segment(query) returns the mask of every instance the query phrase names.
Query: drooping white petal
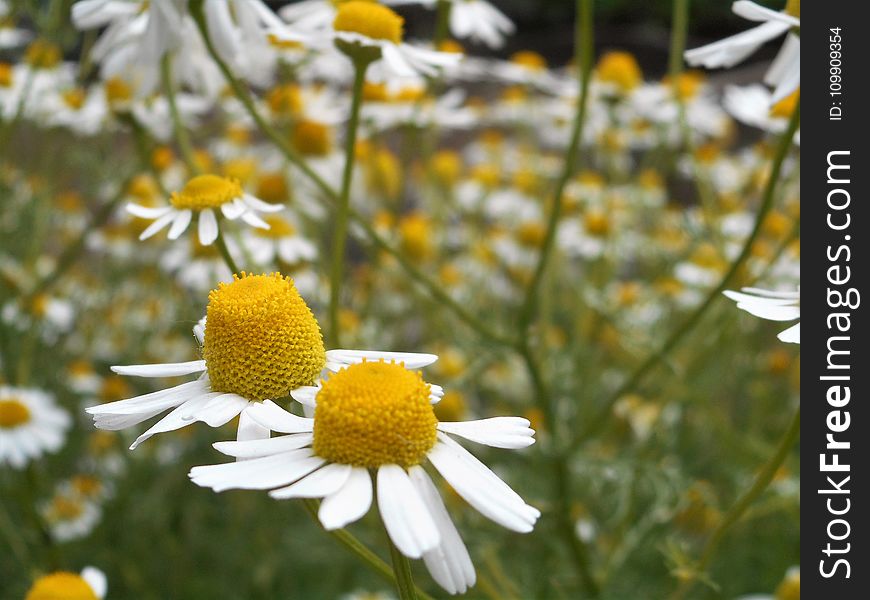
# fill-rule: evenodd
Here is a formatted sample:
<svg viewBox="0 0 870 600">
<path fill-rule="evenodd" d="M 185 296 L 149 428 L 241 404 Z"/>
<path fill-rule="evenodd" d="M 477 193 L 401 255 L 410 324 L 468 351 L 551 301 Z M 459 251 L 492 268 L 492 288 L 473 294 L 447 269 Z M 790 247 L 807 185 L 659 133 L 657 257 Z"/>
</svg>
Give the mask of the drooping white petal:
<svg viewBox="0 0 870 600">
<path fill-rule="evenodd" d="M 410 468 L 408 473 L 411 480 L 432 517 L 441 536 L 441 543 L 430 551 L 424 552 L 423 559 L 433 578 L 450 594 L 463 593 L 476 582 L 475 570 L 468 552 L 434 484 L 424 469 L 418 465 Z"/>
<path fill-rule="evenodd" d="M 250 194 L 245 194 L 242 198 L 242 203 L 247 206 L 247 207 L 256 211 L 270 213 L 282 211 L 285 208 L 283 204 L 278 204 L 268 203 Z"/>
<path fill-rule="evenodd" d="M 142 232 L 139 237 L 139 241 L 143 241 L 151 237 L 169 225 L 174 220 L 176 212 L 173 209 L 157 219 Z"/>
<path fill-rule="evenodd" d="M 256 214 L 256 213 L 250 210 L 246 210 L 241 216 L 242 220 L 249 225 L 253 227 L 261 229 L 266 230 L 270 229 L 270 225 Z"/>
<path fill-rule="evenodd" d="M 312 455 L 311 450 L 306 448 L 244 461 L 193 467 L 188 475 L 194 483 L 203 487 L 209 487 L 218 492 L 230 489 L 268 489 L 288 485 L 313 471 L 325 463 L 324 459 Z"/>
<path fill-rule="evenodd" d="M 800 344 L 800 323 L 798 323 L 793 326 L 783 331 L 778 335 L 778 339 L 784 342 Z"/>
<path fill-rule="evenodd" d="M 215 449 L 229 456 L 237 458 L 255 458 L 268 456 L 302 448 L 310 445 L 314 436 L 308 432 L 303 434 L 296 434 L 253 440 L 216 442 L 212 445 Z"/>
<path fill-rule="evenodd" d="M 148 220 L 157 219 L 174 210 L 171 206 L 161 207 L 146 207 L 134 203 L 126 204 L 126 211 L 134 216 Z"/>
<path fill-rule="evenodd" d="M 172 377 L 201 372 L 206 370 L 206 365 L 204 360 L 197 360 L 179 363 L 149 364 L 137 365 L 112 366 L 111 370 L 115 373 L 120 375 L 155 378 Z"/>
<path fill-rule="evenodd" d="M 534 430 L 529 427 L 530 423 L 527 419 L 519 417 L 496 417 L 486 419 L 461 422 L 439 422 L 437 427 L 441 431 L 451 433 L 472 441 L 494 447 L 512 449 L 524 448 L 535 443 Z"/>
<path fill-rule="evenodd" d="M 423 553 L 434 549 L 441 541 L 440 534 L 430 513 L 404 469 L 397 465 L 385 465 L 378 468 L 377 487 L 378 508 L 387 531 L 394 544 L 405 556 L 416 559 L 422 557 Z"/>
<path fill-rule="evenodd" d="M 327 367 L 336 372 L 339 368 L 330 368 L 330 366 L 340 365 L 345 366 L 360 363 L 364 361 L 375 362 L 381 360 L 387 362 L 404 363 L 405 367 L 412 370 L 422 368 L 432 364 L 438 360 L 438 356 L 433 354 L 397 352 L 392 352 L 369 350 L 336 349 L 326 351 Z"/>
<path fill-rule="evenodd" d="M 292 414 L 280 407 L 270 400 L 266 400 L 261 403 L 255 404 L 248 408 L 246 412 L 257 422 L 273 431 L 284 433 L 304 433 L 313 431 L 313 419 L 301 417 Z"/>
<path fill-rule="evenodd" d="M 218 227 L 217 220 L 214 213 L 211 209 L 200 210 L 198 226 L 198 233 L 200 244 L 204 246 L 210 245 L 217 239 L 218 233 Z"/>
<path fill-rule="evenodd" d="M 316 406 L 316 397 L 322 386 L 318 385 L 316 386 L 304 386 L 291 391 L 290 395 L 296 401 L 305 406 L 313 407 Z"/>
<path fill-rule="evenodd" d="M 523 533 L 531 532 L 535 523 L 541 512 L 530 506 L 492 471 L 467 451 L 442 433 L 439 433 L 439 440 L 428 455 L 429 460 L 455 490 L 461 496 L 483 515 L 511 530 Z"/>
<path fill-rule="evenodd" d="M 130 450 L 134 450 L 142 443 L 157 434 L 177 430 L 190 424 L 190 421 L 183 419 L 182 415 L 192 406 L 201 406 L 221 393 L 211 393 L 198 396 L 177 407 L 161 419 L 137 438 L 130 446 Z"/>
<path fill-rule="evenodd" d="M 152 416 L 170 407 L 177 406 L 195 396 L 208 393 L 208 387 L 204 382 L 197 380 L 132 398 L 112 402 L 85 408 L 86 412 L 93 415 L 127 415 L 138 414 L 155 411 Z"/>
<path fill-rule="evenodd" d="M 303 498 L 322 498 L 336 493 L 347 481 L 351 474 L 352 466 L 332 463 L 327 465 L 289 486 L 271 491 L 269 495 L 276 499 Z"/>
<path fill-rule="evenodd" d="M 226 393 L 228 394 L 222 394 L 214 398 L 195 412 L 189 412 L 182 417 L 186 420 L 194 420 L 204 422 L 211 427 L 219 427 L 225 424 L 235 417 L 239 415 L 245 407 L 249 404 L 248 400 L 236 394 Z"/>
<path fill-rule="evenodd" d="M 732 4 L 732 10 L 735 14 L 748 20 L 760 22 L 780 22 L 791 27 L 800 27 L 800 19 L 789 14 L 783 11 L 776 11 L 769 9 L 749 0 L 738 0 Z"/>
<path fill-rule="evenodd" d="M 367 469 L 358 467 L 353 467 L 347 479 L 340 489 L 324 499 L 318 512 L 318 518 L 325 529 L 332 530 L 341 528 L 362 518 L 368 511 L 371 505 L 373 495 L 371 478 Z"/>
<path fill-rule="evenodd" d="M 703 66 L 709 68 L 730 67 L 736 65 L 754 52 L 762 45 L 768 41 L 777 38 L 788 30 L 789 26 L 779 22 L 766 22 L 761 25 L 702 47 L 689 50 L 684 53 L 685 60 L 692 66 Z"/>
</svg>

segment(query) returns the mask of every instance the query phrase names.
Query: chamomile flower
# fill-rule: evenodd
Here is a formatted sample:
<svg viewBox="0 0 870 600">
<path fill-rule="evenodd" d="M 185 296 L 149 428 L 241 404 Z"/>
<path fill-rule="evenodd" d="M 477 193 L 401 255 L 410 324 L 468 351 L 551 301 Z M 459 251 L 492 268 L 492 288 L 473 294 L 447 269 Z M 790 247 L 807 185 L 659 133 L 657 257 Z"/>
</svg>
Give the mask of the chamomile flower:
<svg viewBox="0 0 870 600">
<path fill-rule="evenodd" d="M 38 458 L 47 452 L 54 453 L 62 446 L 71 423 L 70 415 L 56 404 L 53 398 L 47 393 L 39 389 L 0 386 L 0 465 L 6 464 L 16 469 L 22 469 L 30 461 Z"/>
<path fill-rule="evenodd" d="M 89 566 L 83 569 L 80 574 L 62 571 L 51 573 L 40 577 L 35 581 L 25 597 L 25 600 L 101 600 L 105 597 L 107 590 L 107 580 L 105 574 L 97 568 Z"/>
<path fill-rule="evenodd" d="M 439 393 L 416 372 L 406 368 L 414 365 L 382 361 L 364 361 L 339 370 L 315 386 L 293 392 L 293 397 L 315 411 L 312 419 L 296 416 L 267 401 L 250 409 L 251 417 L 261 425 L 288 435 L 248 442 L 219 442 L 214 447 L 241 462 L 194 467 L 189 474 L 194 483 L 220 491 L 231 489 L 268 489 L 272 498 L 324 498 L 317 515 L 325 529 L 339 529 L 360 519 L 369 511 L 376 492 L 378 509 L 391 540 L 405 556 L 423 560 L 435 580 L 451 594 L 464 592 L 477 580 L 468 552 L 430 476 L 422 466 L 427 459 L 466 501 L 488 518 L 515 532 L 530 532 L 540 514 L 489 469 L 447 434 L 495 447 L 517 449 L 534 444 L 534 433 L 527 420 L 513 416 L 463 422 L 437 422 L 432 405 Z"/>
<path fill-rule="evenodd" d="M 6 0 L 0 0 L 0 49 L 6 49 L 18 47 L 28 42 L 32 37 L 31 32 L 16 27 L 9 17 L 9 6 Z"/>
<path fill-rule="evenodd" d="M 439 68 L 454 65 L 461 59 L 461 55 L 432 50 L 408 44 L 403 41 L 404 19 L 386 6 L 363 0 L 351 0 L 337 5 L 331 29 L 315 35 L 306 43 L 322 44 L 324 40 L 332 42 L 345 53 L 362 53 L 373 58 L 373 67 L 382 68 L 384 77 L 414 77 L 420 75 L 436 75 Z M 279 38 L 287 36 L 298 36 L 292 29 L 282 28 L 274 31 Z"/>
<path fill-rule="evenodd" d="M 260 212 L 270 213 L 282 210 L 283 206 L 264 202 L 244 191 L 237 180 L 210 174 L 195 176 L 187 182 L 181 191 L 173 193 L 170 198 L 171 206 L 158 208 L 143 206 L 133 203 L 127 205 L 128 212 L 137 217 L 154 220 L 152 224 L 141 233 L 139 240 L 145 240 L 169 226 L 168 238 L 173 241 L 186 231 L 196 213 L 198 221 L 198 235 L 201 245 L 210 245 L 218 238 L 218 220 L 215 211 L 219 209 L 224 217 L 231 220 L 239 218 L 254 227 L 268 229 L 269 225 L 258 216 Z"/>
<path fill-rule="evenodd" d="M 741 122 L 768 132 L 778 134 L 786 130 L 788 122 L 796 106 L 799 90 L 777 102 L 772 102 L 772 94 L 763 86 L 758 84 L 743 87 L 739 86 L 726 86 L 723 102 L 725 109 Z M 795 144 L 800 144 L 800 130 L 795 133 L 794 140 Z"/>
<path fill-rule="evenodd" d="M 359 351 L 325 351 L 319 325 L 291 279 L 276 273 L 265 275 L 250 275 L 243 273 L 230 283 L 223 283 L 210 293 L 206 316 L 193 330 L 201 347 L 202 359 L 187 362 L 113 367 L 115 373 L 136 377 L 161 378 L 199 374 L 198 379 L 169 388 L 133 398 L 90 407 L 85 410 L 93 416 L 96 428 L 111 430 L 125 429 L 172 409 L 169 413 L 137 438 L 132 445 L 131 450 L 157 433 L 173 431 L 199 421 L 218 428 L 239 415 L 238 439 L 256 439 L 268 436 L 269 432 L 250 418 L 249 409 L 267 399 L 281 399 L 298 389 L 313 385 L 325 369 L 334 370 L 367 357 L 390 358 L 393 354 Z M 398 356 L 416 363 L 426 364 L 435 358 L 430 355 L 403 355 Z"/>
<path fill-rule="evenodd" d="M 775 88 L 772 99 L 776 103 L 798 88 L 800 84 L 800 35 L 791 30 L 800 28 L 800 0 L 787 0 L 784 11 L 775 11 L 761 6 L 749 0 L 740 0 L 732 4 L 733 12 L 745 18 L 762 24 L 749 30 L 702 47 L 686 51 L 685 58 L 689 64 L 708 68 L 731 67 L 741 62 L 756 51 L 764 44 L 787 33 L 785 42 L 776 58 L 766 73 L 764 82 Z"/>
<path fill-rule="evenodd" d="M 790 292 L 783 292 L 771 291 L 755 288 L 743 288 L 741 292 L 736 292 L 730 290 L 723 292 L 727 297 L 737 302 L 737 307 L 759 318 L 775 321 L 793 321 L 800 318 L 800 291 Z M 784 342 L 800 344 L 800 323 L 798 323 L 779 333 L 777 337 Z"/>
<path fill-rule="evenodd" d="M 92 500 L 63 489 L 57 491 L 50 500 L 39 506 L 40 515 L 45 522 L 53 539 L 59 542 L 67 542 L 83 538 L 90 534 L 100 521 L 102 514 L 100 506 Z"/>
<path fill-rule="evenodd" d="M 295 265 L 312 261 L 317 258 L 317 247 L 312 241 L 301 234 L 299 230 L 299 225 L 294 218 L 275 215 L 269 215 L 265 220 L 270 226 L 268 230 L 257 229 L 246 232 L 243 238 L 243 244 L 250 254 L 253 261 L 258 264 L 274 264 L 277 259 L 287 265 Z"/>
</svg>

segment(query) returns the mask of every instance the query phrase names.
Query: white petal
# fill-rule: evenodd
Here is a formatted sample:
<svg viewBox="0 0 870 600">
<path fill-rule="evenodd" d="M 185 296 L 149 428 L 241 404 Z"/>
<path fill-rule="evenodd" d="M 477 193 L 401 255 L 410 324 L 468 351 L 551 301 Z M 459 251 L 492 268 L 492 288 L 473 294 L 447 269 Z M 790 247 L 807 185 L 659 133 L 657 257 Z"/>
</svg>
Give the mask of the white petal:
<svg viewBox="0 0 870 600">
<path fill-rule="evenodd" d="M 313 419 L 299 417 L 288 412 L 270 400 L 266 400 L 248 408 L 246 412 L 257 422 L 273 431 L 284 433 L 304 433 L 313 431 Z"/>
<path fill-rule="evenodd" d="M 130 446 L 130 450 L 134 450 L 142 443 L 157 434 L 176 430 L 184 427 L 190 424 L 190 421 L 183 419 L 182 415 L 190 409 L 191 405 L 203 405 L 220 393 L 213 393 L 196 397 L 177 407 L 161 419 L 137 438 Z"/>
<path fill-rule="evenodd" d="M 238 416 L 249 403 L 249 401 L 236 394 L 226 393 L 228 394 L 222 394 L 214 398 L 195 412 L 190 412 L 182 416 L 186 420 L 194 420 L 204 422 L 211 427 L 219 427 L 225 424 L 235 417 Z"/>
<path fill-rule="evenodd" d="M 423 554 L 423 559 L 433 578 L 450 594 L 463 593 L 476 582 L 475 570 L 468 552 L 435 486 L 424 469 L 418 465 L 408 470 L 410 478 L 436 524 L 441 537 L 441 543 L 433 549 Z"/>
<path fill-rule="evenodd" d="M 797 324 L 785 330 L 778 335 L 778 339 L 784 342 L 791 343 L 795 343 L 800 344 L 800 323 Z"/>
<path fill-rule="evenodd" d="M 205 371 L 206 365 L 204 360 L 198 360 L 180 363 L 171 363 L 139 365 L 112 366 L 111 369 L 115 374 L 130 376 L 158 378 L 161 377 L 172 377 L 185 375 Z"/>
<path fill-rule="evenodd" d="M 182 210 L 177 213 L 173 221 L 167 236 L 171 240 L 175 240 L 186 230 L 190 223 L 192 218 L 192 210 Z"/>
<path fill-rule="evenodd" d="M 158 218 L 141 233 L 139 237 L 139 240 L 143 241 L 151 237 L 169 225 L 175 217 L 175 211 L 171 211 Z"/>
<path fill-rule="evenodd" d="M 249 194 L 245 194 L 242 199 L 242 201 L 247 207 L 256 211 L 270 213 L 282 211 L 285 207 L 281 204 L 267 203 L 254 196 Z"/>
<path fill-rule="evenodd" d="M 304 498 L 322 498 L 335 493 L 346 483 L 351 474 L 352 469 L 351 465 L 333 464 L 326 465 L 297 482 L 287 487 L 274 490 L 268 494 L 275 499 Z"/>
<path fill-rule="evenodd" d="M 785 33 L 789 26 L 778 22 L 768 22 L 735 35 L 723 39 L 705 46 L 689 50 L 684 53 L 685 60 L 692 66 L 702 65 L 708 68 L 727 67 L 733 66 L 740 62 L 758 49 L 763 44 Z"/>
<path fill-rule="evenodd" d="M 371 505 L 373 495 L 371 477 L 367 469 L 358 467 L 353 467 L 348 478 L 338 491 L 326 497 L 322 503 L 318 512 L 318 518 L 325 529 L 330 530 L 341 528 L 362 518 L 368 511 Z"/>
<path fill-rule="evenodd" d="M 749 0 L 738 0 L 732 4 L 732 11 L 736 14 L 748 20 L 763 22 L 780 22 L 795 27 L 800 27 L 800 19 L 793 16 L 785 12 L 771 10 Z"/>
<path fill-rule="evenodd" d="M 509 529 L 522 533 L 530 532 L 540 514 L 538 510 L 530 506 L 492 471 L 467 451 L 441 432 L 438 442 L 428 455 L 429 460 L 455 490 L 461 496 L 483 515 Z"/>
<path fill-rule="evenodd" d="M 236 439 L 240 442 L 255 441 L 266 440 L 270 438 L 271 430 L 267 427 L 265 427 L 252 418 L 249 413 L 249 408 L 255 405 L 255 403 L 250 403 L 240 412 Z"/>
<path fill-rule="evenodd" d="M 176 406 L 198 395 L 208 393 L 208 386 L 203 382 L 198 380 L 132 398 L 107 403 L 100 405 L 85 408 L 86 412 L 93 415 L 121 415 L 136 414 L 154 411 L 152 415 L 171 407 Z"/>
<path fill-rule="evenodd" d="M 244 204 L 237 200 L 232 202 L 225 203 L 221 205 L 221 212 L 228 220 L 235 220 L 244 213 L 247 209 Z"/>
<path fill-rule="evenodd" d="M 194 483 L 203 487 L 209 487 L 218 492 L 230 489 L 268 489 L 287 485 L 301 478 L 324 464 L 325 460 L 319 457 L 313 456 L 311 450 L 306 448 L 246 461 L 193 467 L 188 475 Z"/>
<path fill-rule="evenodd" d="M 291 391 L 290 393 L 291 397 L 302 405 L 312 407 L 316 406 L 316 397 L 322 387 L 318 385 L 319 386 L 304 386 Z"/>
<path fill-rule="evenodd" d="M 249 225 L 253 227 L 266 230 L 270 229 L 270 225 L 252 211 L 246 210 L 241 216 L 242 220 Z"/>
<path fill-rule="evenodd" d="M 224 454 L 237 458 L 255 458 L 268 456 L 302 448 L 310 445 L 314 436 L 308 432 L 303 434 L 296 434 L 260 439 L 236 441 L 215 442 L 213 447 Z"/>
<path fill-rule="evenodd" d="M 132 203 L 131 203 L 126 206 L 127 212 L 137 217 L 145 219 L 157 219 L 174 210 L 171 206 L 163 207 L 147 207 Z"/>
<path fill-rule="evenodd" d="M 472 441 L 494 447 L 513 449 L 523 448 L 534 444 L 534 430 L 529 428 L 530 422 L 526 419 L 519 417 L 497 417 L 487 419 L 462 422 L 439 422 L 438 426 L 439 430 L 457 435 Z"/>
<path fill-rule="evenodd" d="M 107 579 L 105 574 L 100 570 L 91 566 L 89 566 L 82 569 L 81 576 L 93 591 L 95 596 L 100 599 L 105 597 L 107 590 Z"/>
<path fill-rule="evenodd" d="M 404 469 L 397 465 L 385 465 L 378 468 L 377 481 L 378 508 L 387 531 L 392 541 L 402 554 L 411 558 L 421 558 L 424 552 L 434 549 L 441 541 L 439 532 L 430 513 Z"/>
<path fill-rule="evenodd" d="M 207 209 L 200 212 L 198 226 L 198 232 L 200 243 L 204 246 L 210 245 L 216 240 L 218 233 L 218 227 L 216 218 L 213 211 L 211 209 Z"/>
<path fill-rule="evenodd" d="M 433 354 L 393 352 L 370 350 L 337 349 L 326 351 L 327 362 L 345 365 L 359 364 L 365 360 L 372 362 L 382 360 L 386 362 L 404 363 L 405 367 L 412 370 L 422 368 L 432 364 L 438 360 L 438 356 Z"/>
</svg>

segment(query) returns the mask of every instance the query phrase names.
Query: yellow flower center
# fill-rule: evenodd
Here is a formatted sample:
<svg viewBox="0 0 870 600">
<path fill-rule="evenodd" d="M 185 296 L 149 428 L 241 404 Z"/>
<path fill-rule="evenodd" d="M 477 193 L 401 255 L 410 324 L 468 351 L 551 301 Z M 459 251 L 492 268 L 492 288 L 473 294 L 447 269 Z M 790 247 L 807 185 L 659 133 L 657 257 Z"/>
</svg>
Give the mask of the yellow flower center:
<svg viewBox="0 0 870 600">
<path fill-rule="evenodd" d="M 257 162 L 252 158 L 234 158 L 226 161 L 222 166 L 222 171 L 225 177 L 236 180 L 240 182 L 246 182 L 250 181 L 257 171 Z"/>
<path fill-rule="evenodd" d="M 432 250 L 431 237 L 431 225 L 429 220 L 426 216 L 419 213 L 413 213 L 403 217 L 400 221 L 398 226 L 402 250 L 415 260 L 421 260 L 426 258 L 430 255 Z"/>
<path fill-rule="evenodd" d="M 519 243 L 524 246 L 532 248 L 540 248 L 543 244 L 546 234 L 546 227 L 542 223 L 535 221 L 527 221 L 520 224 L 516 233 Z"/>
<path fill-rule="evenodd" d="M 522 66 L 534 71 L 544 71 L 547 67 L 547 63 L 545 58 L 540 54 L 533 51 L 526 50 L 514 53 L 509 59 L 511 63 Z"/>
<path fill-rule="evenodd" d="M 320 122 L 309 120 L 302 120 L 297 123 L 293 129 L 291 140 L 293 146 L 300 154 L 311 156 L 324 156 L 329 154 L 332 149 L 332 131 L 329 125 Z"/>
<path fill-rule="evenodd" d="M 85 91 L 80 88 L 71 88 L 73 89 L 65 90 L 62 94 L 62 98 L 65 104 L 70 108 L 77 111 L 77 110 L 81 109 L 84 104 L 86 97 Z"/>
<path fill-rule="evenodd" d="M 699 71 L 691 70 L 680 73 L 675 79 L 665 76 L 664 83 L 670 85 L 675 95 L 682 100 L 689 100 L 697 96 L 704 83 L 705 79 L 704 74 Z"/>
<path fill-rule="evenodd" d="M 50 522 L 67 521 L 76 519 L 82 515 L 84 511 L 84 506 L 81 501 L 63 496 L 56 496 L 52 501 L 47 516 Z"/>
<path fill-rule="evenodd" d="M 62 59 L 62 54 L 60 48 L 55 44 L 43 39 L 37 39 L 31 43 L 25 51 L 24 60 L 26 63 L 35 69 L 48 69 L 53 68 L 59 64 Z"/>
<path fill-rule="evenodd" d="M 279 171 L 274 171 L 261 174 L 258 181 L 256 191 L 256 196 L 266 202 L 277 204 L 283 203 L 287 201 L 289 197 L 289 189 L 284 174 Z"/>
<path fill-rule="evenodd" d="M 29 422 L 31 418 L 31 414 L 29 408 L 19 400 L 13 398 L 0 400 L 0 429 L 11 429 Z"/>
<path fill-rule="evenodd" d="M 91 475 L 77 475 L 72 478 L 71 483 L 74 490 L 79 494 L 86 497 L 96 497 L 102 490 L 102 484 L 99 479 Z"/>
<path fill-rule="evenodd" d="M 251 400 L 260 400 L 285 397 L 292 389 L 313 384 L 325 365 L 325 351 L 319 326 L 313 314 L 296 289 L 292 279 L 277 273 L 265 275 L 250 275 L 243 273 L 228 284 L 222 282 L 217 289 L 210 292 L 203 352 L 212 390 L 237 394 Z"/>
<path fill-rule="evenodd" d="M 770 109 L 770 116 L 773 117 L 787 119 L 791 117 L 796 107 L 799 98 L 800 90 L 798 89 L 775 104 Z"/>
<path fill-rule="evenodd" d="M 437 47 L 437 50 L 441 52 L 456 54 L 464 54 L 465 50 L 461 44 L 454 40 L 450 39 L 447 39 L 440 42 Z"/>
<path fill-rule="evenodd" d="M 369 1 L 353 0 L 339 5 L 333 24 L 334 30 L 360 34 L 373 40 L 384 40 L 398 44 L 402 42 L 404 19 L 389 8 Z"/>
<path fill-rule="evenodd" d="M 315 410 L 313 447 L 315 454 L 332 462 L 370 468 L 376 468 L 388 464 L 396 464 L 406 468 L 421 463 L 435 443 L 437 420 L 429 399 L 430 388 L 419 372 L 408 371 L 400 364 L 380 362 L 365 362 L 343 369 L 326 380 L 317 396 L 317 406 Z"/>
<path fill-rule="evenodd" d="M 25 600 L 98 600 L 95 592 L 85 580 L 78 574 L 67 572 L 57 572 L 38 578 L 26 595 Z"/>
<path fill-rule="evenodd" d="M 276 215 L 267 215 L 263 217 L 270 227 L 268 230 L 264 229 L 256 229 L 255 233 L 262 237 L 273 239 L 288 237 L 296 235 L 296 230 L 292 223 L 280 216 Z"/>
<path fill-rule="evenodd" d="M 151 165 L 159 172 L 163 172 L 171 166 L 175 160 L 175 155 L 172 149 L 167 146 L 158 146 L 151 152 Z"/>
<path fill-rule="evenodd" d="M 584 216 L 584 228 L 588 234 L 598 237 L 603 237 L 609 234 L 610 230 L 610 222 L 605 213 L 598 210 L 589 210 Z"/>
<path fill-rule="evenodd" d="M 699 267 L 718 270 L 723 267 L 723 259 L 717 249 L 711 243 L 701 243 L 694 251 L 691 257 L 690 261 Z"/>
<path fill-rule="evenodd" d="M 268 106 L 273 114 L 281 116 L 287 116 L 297 114 L 302 110 L 303 103 L 300 89 L 298 85 L 288 84 L 277 86 L 268 92 L 265 99 Z"/>
<path fill-rule="evenodd" d="M 437 182 L 449 187 L 454 185 L 462 174 L 463 166 L 463 160 L 457 152 L 448 150 L 441 150 L 434 154 L 430 161 L 430 168 L 433 175 Z"/>
<path fill-rule="evenodd" d="M 492 164 L 480 164 L 473 167 L 471 174 L 472 179 L 489 189 L 493 189 L 499 185 L 501 177 L 499 166 Z"/>
<path fill-rule="evenodd" d="M 434 408 L 437 418 L 441 421 L 460 421 L 464 419 L 467 413 L 467 403 L 465 397 L 459 391 L 449 391 L 444 394 L 441 400 Z"/>
<path fill-rule="evenodd" d="M 800 19 L 800 0 L 787 0 L 785 11 L 788 14 L 796 18 Z"/>
<path fill-rule="evenodd" d="M 0 62 L 0 87 L 11 87 L 14 80 L 13 77 L 14 72 L 11 64 L 4 62 Z"/>
<path fill-rule="evenodd" d="M 642 78 L 641 70 L 635 58 L 631 53 L 622 51 L 613 51 L 605 54 L 599 61 L 596 69 L 598 78 L 602 81 L 613 84 L 623 92 L 629 91 L 640 85 Z"/>
<path fill-rule="evenodd" d="M 133 91 L 130 85 L 122 79 L 114 76 L 106 81 L 104 88 L 106 99 L 109 105 L 113 107 L 117 105 L 129 102 L 133 96 Z"/>
<path fill-rule="evenodd" d="M 170 199 L 173 206 L 179 209 L 189 209 L 200 210 L 218 207 L 242 196 L 243 192 L 240 184 L 237 180 L 210 174 L 195 176 L 187 182 L 181 191 L 172 193 Z"/>
<path fill-rule="evenodd" d="M 389 149 L 378 149 L 366 160 L 365 182 L 368 189 L 374 193 L 389 199 L 396 199 L 401 192 L 402 178 L 402 169 L 398 159 Z"/>
</svg>

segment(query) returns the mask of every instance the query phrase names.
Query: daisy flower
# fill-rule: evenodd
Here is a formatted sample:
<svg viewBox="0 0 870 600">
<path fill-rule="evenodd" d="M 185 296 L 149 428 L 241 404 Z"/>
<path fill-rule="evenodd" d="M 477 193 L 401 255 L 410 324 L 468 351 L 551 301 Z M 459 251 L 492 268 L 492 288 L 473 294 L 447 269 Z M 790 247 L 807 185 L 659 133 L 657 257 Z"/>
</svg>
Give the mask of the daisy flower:
<svg viewBox="0 0 870 600">
<path fill-rule="evenodd" d="M 55 572 L 41 577 L 36 580 L 26 595 L 25 600 L 65 599 L 74 600 L 101 600 L 105 597 L 107 590 L 107 580 L 105 574 L 99 569 L 90 566 L 83 569 L 80 574 L 62 571 Z"/>
<path fill-rule="evenodd" d="M 0 386 L 0 465 L 9 465 L 17 470 L 23 468 L 30 460 L 38 458 L 45 452 L 56 452 L 62 446 L 71 423 L 70 415 L 58 406 L 50 395 L 38 389 Z"/>
<path fill-rule="evenodd" d="M 725 109 L 738 120 L 746 124 L 771 133 L 779 134 L 786 130 L 790 118 L 796 106 L 799 94 L 799 89 L 778 102 L 772 102 L 772 94 L 762 85 L 738 86 L 731 85 L 726 87 L 723 102 Z M 796 145 L 800 143 L 800 130 L 795 133 L 794 141 Z"/>
<path fill-rule="evenodd" d="M 722 292 L 729 298 L 737 302 L 737 307 L 759 318 L 776 321 L 793 321 L 800 318 L 800 291 L 790 292 L 782 292 L 770 291 L 754 288 L 743 288 L 742 292 L 728 291 Z M 779 333 L 777 337 L 784 342 L 800 344 L 800 322 Z"/>
<path fill-rule="evenodd" d="M 265 219 L 270 226 L 268 230 L 252 230 L 243 237 L 243 244 L 250 254 L 253 261 L 258 264 L 274 264 L 277 259 L 288 265 L 295 265 L 312 261 L 317 258 L 317 246 L 309 239 L 299 232 L 299 225 L 295 219 L 282 217 L 277 215 L 271 215 Z"/>
<path fill-rule="evenodd" d="M 238 180 L 210 174 L 195 176 L 187 182 L 180 192 L 173 193 L 170 198 L 171 206 L 157 208 L 144 206 L 133 203 L 127 205 L 127 211 L 136 217 L 153 220 L 152 224 L 143 231 L 138 239 L 143 240 L 147 239 L 169 226 L 168 239 L 175 240 L 187 229 L 195 212 L 198 219 L 198 235 L 200 243 L 205 246 L 213 243 L 218 237 L 218 219 L 215 212 L 218 208 L 226 219 L 234 220 L 240 217 L 249 225 L 267 230 L 270 226 L 258 216 L 259 212 L 271 213 L 282 210 L 284 206 L 267 203 L 243 191 Z"/>
<path fill-rule="evenodd" d="M 248 442 L 216 442 L 216 449 L 242 461 L 191 468 L 190 477 L 196 484 L 219 491 L 231 489 L 266 489 L 274 499 L 323 498 L 317 517 L 327 530 L 339 529 L 364 517 L 375 498 L 387 532 L 398 550 L 411 559 L 422 558 L 436 582 L 451 594 L 462 593 L 476 582 L 475 571 L 466 548 L 434 484 L 422 465 L 427 460 L 466 501 L 488 518 L 515 532 L 530 532 L 540 514 L 486 466 L 449 436 L 456 436 L 494 447 L 516 449 L 534 444 L 534 434 L 526 418 L 502 417 L 466 422 L 438 422 L 433 409 L 433 400 L 440 395 L 440 389 L 425 382 L 412 365 L 383 361 L 366 361 L 343 368 L 318 384 L 293 392 L 293 397 L 307 407 L 314 407 L 313 419 L 296 416 L 267 401 L 252 408 L 249 414 L 258 424 L 288 435 Z"/>
<path fill-rule="evenodd" d="M 312 44 L 322 44 L 324 40 L 334 43 L 342 52 L 375 57 L 372 64 L 383 68 L 385 76 L 412 77 L 419 75 L 436 75 L 439 68 L 454 65 L 462 58 L 459 54 L 440 52 L 408 44 L 403 41 L 404 19 L 388 7 L 372 2 L 360 0 L 339 3 L 330 30 L 318 32 L 308 41 Z M 288 37 L 298 38 L 300 33 L 286 28 L 273 31 L 278 38 Z"/>
<path fill-rule="evenodd" d="M 189 362 L 111 367 L 116 374 L 152 378 L 200 375 L 196 380 L 140 396 L 87 408 L 98 429 L 121 430 L 140 423 L 171 409 L 169 413 L 138 437 L 131 446 L 131 450 L 155 434 L 176 430 L 199 421 L 213 427 L 221 426 L 239 416 L 238 439 L 257 439 L 269 436 L 269 431 L 250 418 L 250 409 L 268 399 L 280 399 L 301 388 L 313 385 L 325 370 L 336 370 L 367 358 L 404 359 L 418 367 L 432 363 L 437 357 L 424 354 L 400 354 L 345 350 L 325 351 L 319 325 L 311 311 L 298 292 L 292 279 L 279 274 L 253 275 L 243 273 L 230 283 L 222 283 L 210 293 L 206 316 L 193 330 L 201 349 L 203 359 Z"/>
<path fill-rule="evenodd" d="M 733 12 L 742 17 L 762 24 L 749 30 L 702 47 L 686 51 L 684 55 L 686 60 L 690 65 L 710 68 L 731 67 L 741 62 L 756 51 L 767 42 L 777 38 L 786 33 L 786 41 L 765 75 L 764 82 L 775 88 L 772 100 L 777 102 L 796 90 L 800 84 L 800 39 L 798 34 L 790 30 L 800 28 L 800 0 L 787 0 L 785 11 L 776 11 L 765 8 L 749 0 L 740 0 L 732 4 Z"/>
</svg>

